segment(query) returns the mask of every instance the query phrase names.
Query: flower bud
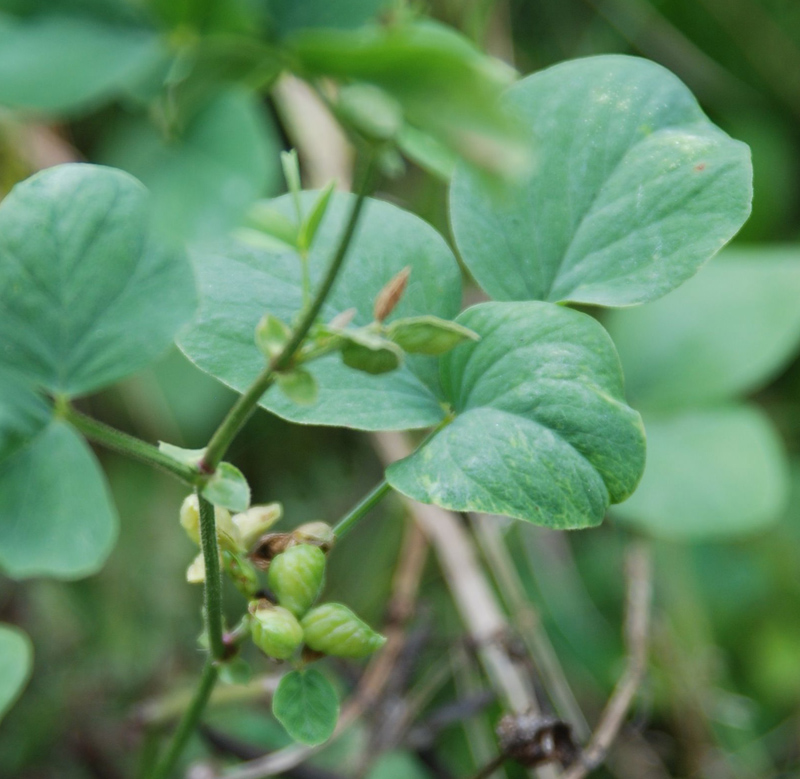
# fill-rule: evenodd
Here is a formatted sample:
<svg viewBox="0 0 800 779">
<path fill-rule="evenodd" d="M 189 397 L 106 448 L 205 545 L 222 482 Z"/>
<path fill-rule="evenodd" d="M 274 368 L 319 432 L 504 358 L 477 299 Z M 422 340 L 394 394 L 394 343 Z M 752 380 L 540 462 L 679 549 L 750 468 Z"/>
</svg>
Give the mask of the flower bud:
<svg viewBox="0 0 800 779">
<path fill-rule="evenodd" d="M 264 533 L 282 517 L 282 507 L 280 503 L 272 503 L 270 504 L 253 506 L 244 512 L 233 515 L 232 520 L 237 529 L 240 542 L 245 550 L 249 550 Z"/>
<path fill-rule="evenodd" d="M 235 550 L 240 548 L 239 532 L 233 522 L 229 511 L 223 507 L 214 506 L 216 528 L 218 540 L 223 547 Z M 184 500 L 179 514 L 180 523 L 191 540 L 200 546 L 200 525 L 199 502 L 196 494 L 190 494 Z"/>
<path fill-rule="evenodd" d="M 303 631 L 298 621 L 292 613 L 286 609 L 262 600 L 252 609 L 251 635 L 254 642 L 264 653 L 273 658 L 283 660 L 290 658 L 296 651 L 303 641 Z"/>
<path fill-rule="evenodd" d="M 316 651 L 329 655 L 348 658 L 363 658 L 382 646 L 387 639 L 374 631 L 343 604 L 327 603 L 312 609 L 306 613 L 301 622 L 307 646 Z"/>
<path fill-rule="evenodd" d="M 192 584 L 202 584 L 205 580 L 205 569 L 204 558 L 202 553 L 195 558 L 188 568 L 186 574 L 186 581 Z"/>
<path fill-rule="evenodd" d="M 303 524 L 297 527 L 291 534 L 293 541 L 299 544 L 309 544 L 320 548 L 323 552 L 327 552 L 333 547 L 335 540 L 333 528 L 325 522 L 317 521 Z"/>
<path fill-rule="evenodd" d="M 325 556 L 320 548 L 306 544 L 300 544 L 289 548 L 274 558 L 269 567 L 267 581 L 270 588 L 277 597 L 280 605 L 292 612 L 295 616 L 300 617 L 308 610 L 318 596 L 323 584 L 325 565 Z"/>
</svg>

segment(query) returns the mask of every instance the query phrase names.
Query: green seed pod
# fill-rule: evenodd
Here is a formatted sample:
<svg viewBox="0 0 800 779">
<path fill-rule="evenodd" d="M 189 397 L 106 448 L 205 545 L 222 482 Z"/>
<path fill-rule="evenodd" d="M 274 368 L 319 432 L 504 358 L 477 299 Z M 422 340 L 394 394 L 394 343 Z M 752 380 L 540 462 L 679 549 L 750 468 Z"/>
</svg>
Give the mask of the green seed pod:
<svg viewBox="0 0 800 779">
<path fill-rule="evenodd" d="M 363 658 L 379 648 L 386 642 L 385 637 L 375 632 L 343 604 L 327 603 L 312 609 L 300 620 L 307 646 L 316 651 L 333 656 L 349 658 Z"/>
<path fill-rule="evenodd" d="M 317 521 L 303 524 L 297 527 L 291 534 L 292 540 L 298 544 L 308 544 L 321 548 L 323 552 L 327 552 L 333 547 L 335 540 L 333 528 L 325 522 Z"/>
<path fill-rule="evenodd" d="M 285 660 L 291 657 L 303 642 L 303 631 L 298 621 L 293 614 L 284 608 L 270 604 L 265 601 L 260 601 L 258 605 L 252 612 L 251 635 L 254 642 L 266 655 L 279 660 Z"/>
<path fill-rule="evenodd" d="M 318 547 L 307 544 L 301 544 L 291 547 L 273 559 L 268 569 L 268 585 L 277 597 L 280 604 L 298 617 L 302 616 L 316 600 L 323 585 L 325 565 L 325 555 Z"/>
</svg>

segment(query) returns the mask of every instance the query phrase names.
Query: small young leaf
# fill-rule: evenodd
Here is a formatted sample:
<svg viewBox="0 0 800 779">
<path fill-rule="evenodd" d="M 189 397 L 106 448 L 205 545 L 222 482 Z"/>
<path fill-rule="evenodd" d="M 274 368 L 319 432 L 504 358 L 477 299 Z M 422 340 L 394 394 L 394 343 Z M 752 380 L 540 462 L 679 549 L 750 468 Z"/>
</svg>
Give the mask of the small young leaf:
<svg viewBox="0 0 800 779">
<path fill-rule="evenodd" d="M 297 248 L 299 244 L 299 229 L 297 223 L 283 214 L 269 206 L 269 201 L 260 201 L 251 207 L 246 216 L 243 226 L 246 235 L 254 231 L 273 238 L 291 248 Z"/>
<path fill-rule="evenodd" d="M 280 388 L 286 396 L 293 402 L 299 405 L 310 405 L 316 402 L 318 391 L 316 382 L 312 374 L 306 370 L 298 368 L 287 372 L 282 372 L 277 375 L 277 382 Z"/>
<path fill-rule="evenodd" d="M 0 720 L 18 697 L 30 676 L 33 657 L 33 647 L 28 637 L 18 628 L 4 624 L 0 624 Z"/>
<path fill-rule="evenodd" d="M 339 703 L 337 694 L 330 682 L 316 669 L 307 669 L 302 671 L 292 671 L 281 678 L 273 698 L 273 713 L 294 740 L 312 746 L 325 742 L 333 733 L 338 719 Z"/>
<path fill-rule="evenodd" d="M 353 84 L 344 87 L 340 90 L 336 107 L 339 116 L 367 138 L 376 141 L 386 141 L 395 137 L 403 126 L 403 110 L 401 104 L 380 88 L 369 84 Z"/>
<path fill-rule="evenodd" d="M 180 447 L 161 441 L 158 445 L 159 450 L 173 459 L 182 464 L 196 467 L 205 454 L 205 448 L 201 449 L 188 449 Z"/>
<path fill-rule="evenodd" d="M 309 250 L 326 211 L 331 197 L 335 189 L 335 181 L 331 181 L 325 188 L 320 191 L 317 198 L 313 204 L 309 213 L 302 222 L 298 233 L 297 246 L 300 251 L 305 252 Z"/>
<path fill-rule="evenodd" d="M 232 511 L 241 512 L 245 511 L 250 503 L 250 488 L 243 474 L 233 464 L 222 462 L 217 468 L 214 474 L 201 491 L 203 496 L 216 506 L 223 507 Z"/>
<path fill-rule="evenodd" d="M 291 337 L 291 330 L 285 323 L 270 314 L 265 314 L 259 322 L 256 328 L 255 335 L 256 344 L 263 354 L 269 359 L 275 359 L 280 355 Z"/>
<path fill-rule="evenodd" d="M 402 351 L 393 343 L 376 334 L 362 330 L 344 330 L 337 333 L 342 340 L 340 348 L 343 361 L 348 367 L 371 374 L 376 375 L 396 370 L 402 363 L 403 358 Z"/>
<path fill-rule="evenodd" d="M 404 352 L 432 355 L 439 355 L 449 351 L 461 343 L 468 340 L 479 340 L 478 334 L 455 322 L 440 319 L 433 316 L 421 316 L 395 320 L 387 328 L 386 336 L 399 346 Z"/>
<path fill-rule="evenodd" d="M 241 657 L 236 656 L 233 660 L 223 663 L 220 668 L 220 681 L 226 684 L 233 685 L 242 685 L 246 684 L 252 679 L 253 675 L 252 668 L 248 662 Z"/>
<path fill-rule="evenodd" d="M 302 205 L 300 200 L 301 182 L 297 151 L 293 149 L 290 151 L 281 152 L 280 158 L 283 171 L 287 186 L 295 207 L 295 215 L 299 224 L 303 221 Z"/>
</svg>

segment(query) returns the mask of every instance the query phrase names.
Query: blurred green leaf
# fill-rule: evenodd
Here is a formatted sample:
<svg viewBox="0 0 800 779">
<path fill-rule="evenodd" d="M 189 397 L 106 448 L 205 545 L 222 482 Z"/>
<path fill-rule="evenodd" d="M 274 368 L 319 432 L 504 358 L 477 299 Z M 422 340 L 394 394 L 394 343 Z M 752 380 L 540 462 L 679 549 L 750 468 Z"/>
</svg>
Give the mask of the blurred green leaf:
<svg viewBox="0 0 800 779">
<path fill-rule="evenodd" d="M 331 181 L 326 187 L 319 192 L 316 200 L 311 207 L 310 212 L 306 215 L 301 224 L 297 236 L 296 245 L 302 251 L 308 251 L 312 244 L 319 226 L 326 211 L 332 195 L 335 190 L 335 181 Z"/>
<path fill-rule="evenodd" d="M 788 466 L 782 443 L 767 416 L 754 405 L 732 405 L 719 408 L 688 410 L 662 415 L 644 415 L 647 434 L 647 462 L 642 482 L 631 498 L 614 509 L 614 514 L 657 536 L 686 540 L 729 536 L 756 531 L 779 519 L 786 506 L 789 488 Z"/>
<path fill-rule="evenodd" d="M 675 408 L 711 403 L 753 391 L 769 381 L 785 365 L 800 346 L 800 248 L 786 246 L 727 250 L 693 279 L 663 299 L 640 309 L 611 312 L 607 324 L 623 362 L 628 393 L 635 405 L 653 409 Z"/>
<path fill-rule="evenodd" d="M 531 303 L 485 303 L 464 311 L 456 321 L 482 336 L 480 342 L 467 342 L 441 358 L 442 383 L 457 417 L 413 455 L 388 467 L 386 477 L 394 488 L 416 500 L 458 511 L 475 511 L 512 516 L 555 528 L 577 528 L 600 524 L 610 503 L 624 501 L 636 486 L 644 467 L 645 443 L 640 416 L 624 403 L 621 371 L 612 341 L 593 318 L 556 305 Z"/>
<path fill-rule="evenodd" d="M 375 762 L 368 775 L 368 779 L 428 779 L 431 775 L 410 752 L 393 751 L 383 753 Z"/>
<path fill-rule="evenodd" d="M 365 82 L 383 90 L 401 105 L 407 120 L 474 164 L 496 173 L 515 174 L 528 157 L 515 125 L 498 104 L 501 91 L 513 78 L 513 72 L 508 66 L 481 53 L 470 41 L 453 30 L 437 23 L 426 21 L 384 27 L 368 26 L 355 30 L 308 30 L 294 36 L 286 43 L 298 60 L 300 71 L 311 76 L 326 76 L 357 82 Z"/>
<path fill-rule="evenodd" d="M 9 456 L 33 439 L 48 423 L 52 415 L 52 411 L 40 396 L 36 394 L 31 386 L 20 377 L 0 368 L 0 461 Z"/>
<path fill-rule="evenodd" d="M 304 0 L 300 3 L 295 0 L 268 0 L 268 10 L 273 20 L 274 27 L 279 36 L 307 28 L 352 28 L 364 24 L 377 16 L 381 10 L 391 5 L 394 0 L 338 0 L 333 3 L 328 0 Z"/>
<path fill-rule="evenodd" d="M 537 162 L 529 175 L 501 190 L 463 167 L 454 176 L 451 195 L 451 217 L 456 241 L 467 266 L 485 291 L 497 300 L 537 299 L 618 306 L 640 303 L 660 297 L 690 277 L 736 233 L 749 215 L 752 190 L 749 148 L 725 135 L 707 119 L 689 91 L 677 78 L 657 64 L 632 57 L 601 56 L 567 62 L 528 77 L 507 91 L 507 105 L 521 116 L 529 128 Z"/>
<path fill-rule="evenodd" d="M 123 172 L 98 166 L 69 164 L 45 170 L 16 186 L 0 206 L 0 306 L 4 313 L 0 321 L 0 339 L 3 343 L 3 362 L 53 392 L 76 396 L 106 386 L 150 363 L 169 346 L 177 330 L 193 315 L 197 301 L 192 269 L 183 254 L 164 250 L 147 233 L 150 200 L 141 184 Z"/>
<path fill-rule="evenodd" d="M 149 122 L 137 119 L 113 132 L 106 141 L 101 157 L 108 163 L 129 171 L 142 180 L 153 192 L 155 223 L 164 234 L 179 239 L 206 240 L 219 237 L 241 222 L 246 210 L 254 201 L 274 188 L 278 179 L 278 138 L 270 120 L 253 94 L 241 88 L 231 87 L 215 95 L 197 111 L 182 129 L 175 128 L 175 137 L 167 139 Z"/>
<path fill-rule="evenodd" d="M 297 254 L 289 250 L 271 252 L 236 244 L 227 244 L 194 253 L 202 291 L 203 305 L 195 326 L 181 340 L 181 347 L 197 365 L 241 392 L 263 368 L 264 358 L 254 342 L 253 331 L 266 310 L 284 322 L 292 321 L 302 306 L 301 261 Z M 366 326 L 373 320 L 373 301 L 388 280 L 409 264 L 414 268 L 410 284 L 392 316 L 412 316 L 432 313 L 448 320 L 457 314 L 461 297 L 459 268 L 445 241 L 426 222 L 386 202 L 368 200 L 342 272 L 322 313 L 326 320 L 355 305 L 355 326 Z M 315 377 L 320 392 L 316 404 L 299 407 L 275 392 L 268 392 L 260 404 L 283 417 L 305 423 L 352 426 L 361 429 L 403 429 L 433 425 L 442 418 L 437 362 L 429 357 L 410 357 L 400 369 L 384 376 L 369 376 L 346 368 L 338 355 L 332 354 L 307 364 L 308 371 Z M 313 289 L 317 286 L 337 246 L 354 199 L 352 195 L 336 192 L 331 199 L 308 256 Z M 295 211 L 290 195 L 269 202 L 272 209 L 290 218 Z M 306 213 L 319 196 L 314 192 L 303 192 L 302 201 Z"/>
<path fill-rule="evenodd" d="M 106 24 L 86 17 L 47 15 L 21 20 L 0 14 L 0 105 L 52 113 L 72 112 L 93 106 L 122 92 L 158 63 L 163 53 L 161 41 L 155 32 L 147 29 Z"/>
<path fill-rule="evenodd" d="M 316 401 L 318 394 L 317 386 L 314 378 L 307 370 L 301 369 L 296 369 L 289 372 L 278 374 L 277 381 L 280 388 L 287 398 L 293 402 L 300 405 L 308 405 L 312 404 Z"/>
<path fill-rule="evenodd" d="M 452 177 L 458 162 L 458 156 L 445 145 L 428 134 L 410 125 L 405 125 L 401 131 L 397 139 L 398 146 L 405 155 L 424 170 L 448 183 Z"/>
<path fill-rule="evenodd" d="M 27 682 L 31 672 L 33 657 L 33 647 L 27 635 L 17 628 L 4 624 L 0 624 L 0 719 L 14 703 Z"/>
<path fill-rule="evenodd" d="M 403 353 L 393 342 L 382 337 L 378 334 L 362 329 L 357 330 L 344 330 L 338 331 L 338 337 L 341 341 L 341 353 L 344 364 L 353 369 L 374 375 L 395 371 L 403 362 Z"/>
<path fill-rule="evenodd" d="M 292 738 L 301 743 L 314 746 L 325 742 L 332 734 L 335 728 L 339 712 L 339 703 L 337 694 L 330 682 L 318 671 L 313 668 L 301 671 L 291 671 L 282 677 L 273 697 L 273 712 Z"/>
<path fill-rule="evenodd" d="M 24 578 L 43 575 L 69 579 L 86 576 L 99 570 L 113 547 L 117 534 L 117 518 L 102 471 L 85 441 L 65 423 L 54 421 L 30 443 L 0 463 L 0 567 L 12 578 Z"/>
</svg>

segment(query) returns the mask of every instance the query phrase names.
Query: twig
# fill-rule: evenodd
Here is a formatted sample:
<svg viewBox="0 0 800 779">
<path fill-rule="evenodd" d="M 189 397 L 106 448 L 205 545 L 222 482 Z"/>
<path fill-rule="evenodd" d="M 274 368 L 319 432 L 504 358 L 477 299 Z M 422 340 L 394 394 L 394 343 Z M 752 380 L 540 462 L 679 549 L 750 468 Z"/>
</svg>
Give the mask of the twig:
<svg viewBox="0 0 800 779">
<path fill-rule="evenodd" d="M 437 506 L 418 503 L 405 499 L 412 514 L 429 539 L 436 552 L 446 580 L 486 672 L 507 708 L 516 713 L 540 713 L 539 705 L 528 679 L 509 655 L 502 639 L 509 630 L 497 599 L 478 562 L 475 548 L 470 537 L 454 514 Z M 412 447 L 401 433 L 377 433 L 374 438 L 378 452 L 385 465 L 407 456 L 412 452 Z M 538 779 L 552 779 L 562 774 L 555 765 L 545 765 L 534 770 Z"/>
<path fill-rule="evenodd" d="M 570 723 L 577 737 L 582 741 L 590 736 L 589 726 L 571 689 L 552 645 L 541 623 L 539 613 L 527 598 L 518 574 L 510 555 L 496 518 L 484 515 L 470 515 L 470 520 L 504 600 L 513 618 L 513 622 L 520 634 L 540 674 L 548 693 L 554 702 L 561 716 Z"/>
<path fill-rule="evenodd" d="M 601 764 L 618 733 L 640 685 L 646 669 L 652 590 L 652 566 L 649 548 L 645 541 L 636 541 L 630 548 L 627 561 L 628 583 L 626 622 L 625 628 L 628 657 L 626 668 L 604 710 L 594 734 L 579 763 L 567 772 L 564 779 L 581 779 Z"/>
</svg>

